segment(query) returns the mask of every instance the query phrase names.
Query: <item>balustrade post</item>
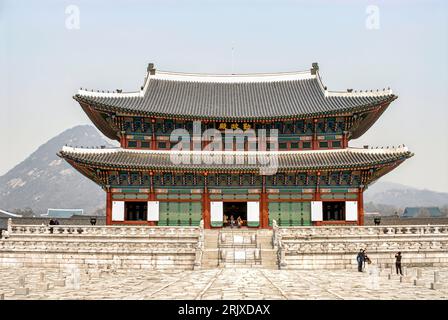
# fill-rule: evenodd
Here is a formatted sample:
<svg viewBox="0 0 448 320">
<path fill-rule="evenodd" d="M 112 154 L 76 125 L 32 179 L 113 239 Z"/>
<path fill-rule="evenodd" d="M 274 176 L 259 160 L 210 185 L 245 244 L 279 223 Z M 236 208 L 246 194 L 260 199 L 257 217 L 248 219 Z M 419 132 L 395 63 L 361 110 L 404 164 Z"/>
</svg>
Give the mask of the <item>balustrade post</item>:
<svg viewBox="0 0 448 320">
<path fill-rule="evenodd" d="M 286 267 L 287 263 L 286 262 L 285 256 L 287 255 L 285 254 L 286 248 L 283 246 L 281 246 L 280 249 L 280 264 L 279 262 L 280 268 Z"/>
<path fill-rule="evenodd" d="M 7 230 L 9 234 L 12 234 L 12 219 L 10 218 L 8 218 L 7 225 Z"/>
</svg>

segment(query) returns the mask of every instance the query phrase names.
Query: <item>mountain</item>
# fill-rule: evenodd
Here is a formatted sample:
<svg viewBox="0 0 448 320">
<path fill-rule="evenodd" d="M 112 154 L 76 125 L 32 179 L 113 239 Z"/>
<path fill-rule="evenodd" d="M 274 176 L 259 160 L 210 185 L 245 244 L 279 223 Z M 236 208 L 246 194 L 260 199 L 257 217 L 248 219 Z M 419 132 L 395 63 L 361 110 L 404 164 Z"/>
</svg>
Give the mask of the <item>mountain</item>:
<svg viewBox="0 0 448 320">
<path fill-rule="evenodd" d="M 105 193 L 100 187 L 80 174 L 67 163 L 55 154 L 65 145 L 89 147 L 112 146 L 93 126 L 83 125 L 69 129 L 50 140 L 41 146 L 27 158 L 4 175 L 0 177 L 0 208 L 9 211 L 20 209 L 31 208 L 34 213 L 46 213 L 48 208 L 82 208 L 86 214 L 92 214 L 97 210 L 103 208 L 105 203 Z"/>
<path fill-rule="evenodd" d="M 448 206 L 448 193 L 438 192 L 425 189 L 420 189 L 403 185 L 402 184 L 380 181 L 370 186 L 364 194 L 365 203 L 372 203 L 376 205 L 390 206 L 402 209 L 412 206 L 432 206 L 441 207 Z"/>
</svg>

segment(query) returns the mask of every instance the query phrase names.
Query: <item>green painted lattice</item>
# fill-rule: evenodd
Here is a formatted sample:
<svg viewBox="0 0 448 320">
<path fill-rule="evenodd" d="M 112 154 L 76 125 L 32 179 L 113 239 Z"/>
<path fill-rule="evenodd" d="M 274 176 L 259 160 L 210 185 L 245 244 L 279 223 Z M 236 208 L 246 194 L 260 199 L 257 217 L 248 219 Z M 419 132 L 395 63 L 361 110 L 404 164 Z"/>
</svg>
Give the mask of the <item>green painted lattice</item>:
<svg viewBox="0 0 448 320">
<path fill-rule="evenodd" d="M 198 226 L 202 217 L 202 206 L 200 202 L 160 202 L 159 207 L 159 226 Z"/>
<path fill-rule="evenodd" d="M 311 226 L 311 202 L 270 202 L 268 207 L 269 209 L 269 225 L 272 226 L 272 221 L 275 219 L 280 226 Z"/>
</svg>

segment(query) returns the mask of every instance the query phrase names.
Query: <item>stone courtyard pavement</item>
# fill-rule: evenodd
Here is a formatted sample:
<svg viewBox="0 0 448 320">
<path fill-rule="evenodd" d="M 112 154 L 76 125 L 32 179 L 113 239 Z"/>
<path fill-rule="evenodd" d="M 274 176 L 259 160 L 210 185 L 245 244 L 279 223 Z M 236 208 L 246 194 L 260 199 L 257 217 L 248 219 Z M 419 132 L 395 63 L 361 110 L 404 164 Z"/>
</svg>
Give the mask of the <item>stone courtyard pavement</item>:
<svg viewBox="0 0 448 320">
<path fill-rule="evenodd" d="M 395 275 L 388 279 L 389 270 L 370 269 L 370 272 L 360 273 L 355 270 L 339 270 L 335 271 L 323 270 L 306 271 L 231 268 L 194 271 L 123 271 L 93 272 L 64 270 L 60 275 L 58 270 L 30 268 L 31 269 L 0 268 L 0 295 L 4 294 L 4 299 L 205 299 L 222 299 L 229 300 L 252 299 L 394 299 L 448 299 L 448 268 L 422 268 L 421 283 L 415 286 L 412 279 L 418 274 L 416 269 L 407 269 L 408 280 L 401 282 L 399 277 Z M 16 290 L 22 276 L 26 276 L 24 288 L 29 288 L 29 295 L 17 295 Z M 439 287 L 435 291 L 429 287 L 435 270 L 439 271 Z M 59 280 L 68 276 L 66 285 L 62 287 Z"/>
</svg>

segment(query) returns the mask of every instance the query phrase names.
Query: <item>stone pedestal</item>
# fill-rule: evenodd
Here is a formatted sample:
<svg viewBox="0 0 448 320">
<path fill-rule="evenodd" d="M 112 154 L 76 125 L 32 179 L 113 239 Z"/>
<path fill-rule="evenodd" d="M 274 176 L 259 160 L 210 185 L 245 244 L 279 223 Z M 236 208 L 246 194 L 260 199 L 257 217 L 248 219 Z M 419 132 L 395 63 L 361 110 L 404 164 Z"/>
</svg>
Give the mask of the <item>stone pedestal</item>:
<svg viewBox="0 0 448 320">
<path fill-rule="evenodd" d="M 440 283 L 431 283 L 430 288 L 433 290 L 437 290 L 441 288 L 441 287 Z"/>
<path fill-rule="evenodd" d="M 439 273 L 440 272 L 436 271 L 434 273 L 434 283 L 438 283 L 439 281 Z"/>
<path fill-rule="evenodd" d="M 401 276 L 400 278 L 400 282 L 411 282 L 412 280 L 410 277 L 406 276 Z"/>
<path fill-rule="evenodd" d="M 42 282 L 44 283 L 40 283 L 37 287 L 38 287 L 38 290 L 43 291 L 48 291 L 50 288 L 50 283 L 46 282 Z"/>
<path fill-rule="evenodd" d="M 15 295 L 28 295 L 29 293 L 29 288 L 25 287 L 26 277 L 22 275 L 23 276 L 19 276 L 19 286 L 15 291 Z"/>
<path fill-rule="evenodd" d="M 416 274 L 417 279 L 423 278 L 422 277 L 422 271 L 419 267 L 417 270 L 417 276 Z"/>
<path fill-rule="evenodd" d="M 441 288 L 441 286 L 439 282 L 439 273 L 440 272 L 436 271 L 434 273 L 434 282 L 431 283 L 431 289 L 436 290 Z"/>
<path fill-rule="evenodd" d="M 20 287 L 15 290 L 15 295 L 18 296 L 22 295 L 25 296 L 29 295 L 29 288 L 24 287 Z"/>
<path fill-rule="evenodd" d="M 423 286 L 424 284 L 423 280 L 419 279 L 414 279 L 414 282 L 413 282 L 415 286 Z"/>
<path fill-rule="evenodd" d="M 54 284 L 55 286 L 64 287 L 66 286 L 66 280 L 64 279 L 56 279 L 54 282 Z"/>
</svg>

